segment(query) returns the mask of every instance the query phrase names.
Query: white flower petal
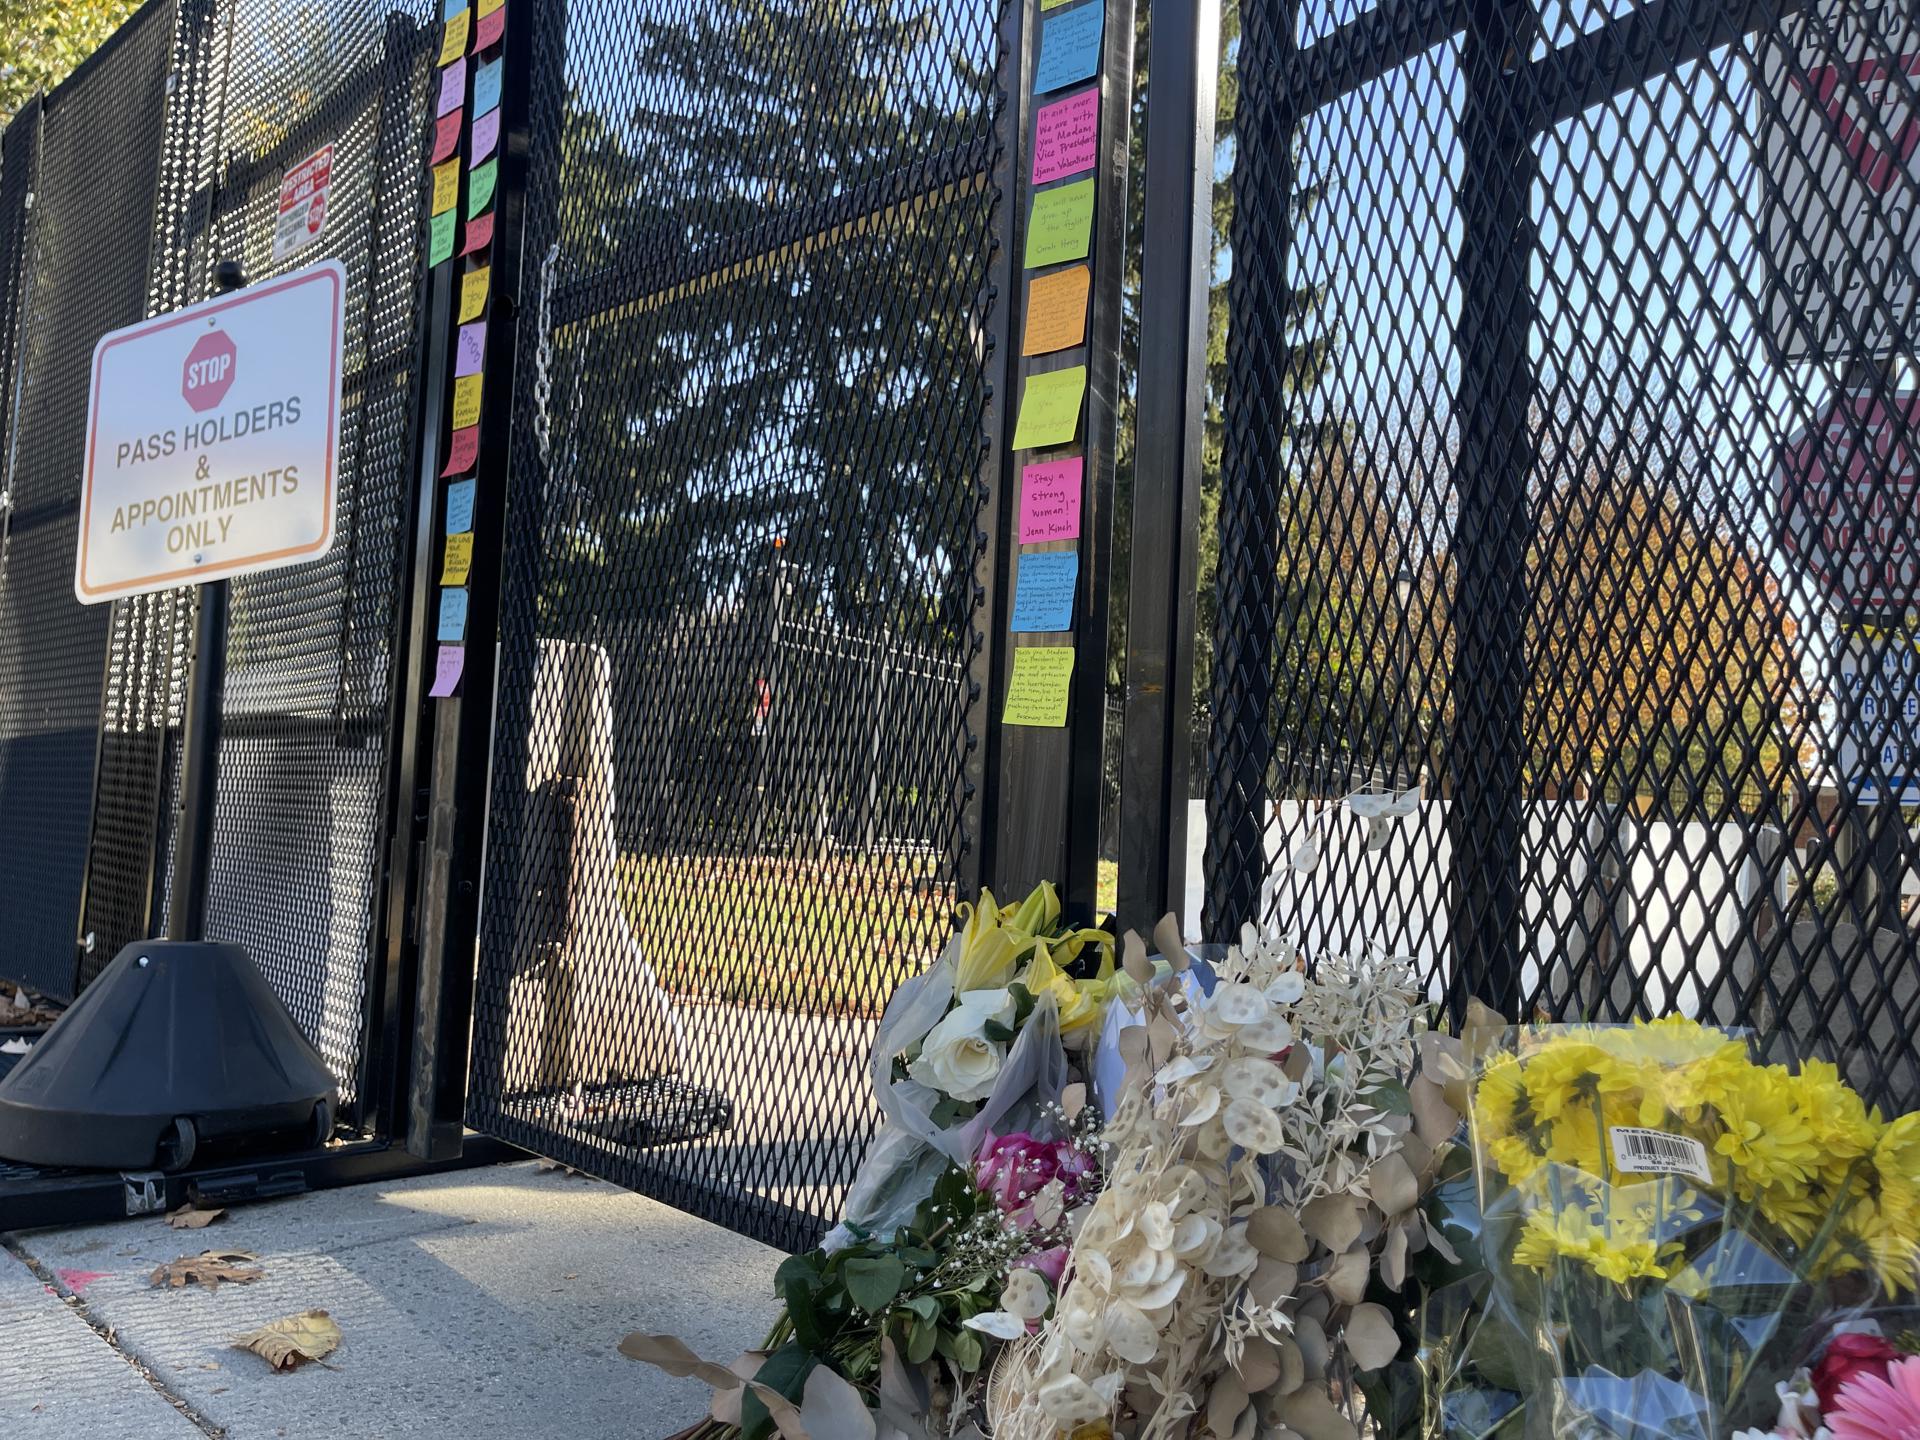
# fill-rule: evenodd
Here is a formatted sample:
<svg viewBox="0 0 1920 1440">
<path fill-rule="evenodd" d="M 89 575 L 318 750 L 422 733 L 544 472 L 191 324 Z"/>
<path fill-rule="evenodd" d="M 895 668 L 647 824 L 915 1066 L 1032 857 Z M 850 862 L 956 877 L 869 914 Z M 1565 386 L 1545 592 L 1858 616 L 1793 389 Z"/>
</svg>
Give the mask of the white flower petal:
<svg viewBox="0 0 1920 1440">
<path fill-rule="evenodd" d="M 1202 1083 L 1186 1087 L 1182 1092 L 1182 1098 L 1186 1103 L 1187 1107 L 1182 1114 L 1179 1122 L 1182 1127 L 1189 1128 L 1203 1124 L 1214 1117 L 1219 1112 L 1222 1101 L 1221 1090 L 1215 1085 Z"/>
<path fill-rule="evenodd" d="M 1293 1042 L 1292 1027 L 1284 1017 L 1277 1013 L 1270 1013 L 1266 1018 L 1251 1025 L 1241 1027 L 1237 1034 L 1238 1041 L 1250 1050 L 1266 1054 L 1276 1054 L 1287 1049 Z"/>
<path fill-rule="evenodd" d="M 988 1311 L 970 1317 L 963 1322 L 963 1326 L 1002 1340 L 1012 1340 L 1020 1338 L 1027 1333 L 1024 1321 L 1011 1313 L 1000 1311 Z"/>
<path fill-rule="evenodd" d="M 1147 1244 L 1157 1250 L 1167 1250 L 1172 1246 L 1174 1227 L 1167 1206 L 1164 1202 L 1155 1202 L 1143 1208 L 1138 1223 L 1140 1234 Z"/>
<path fill-rule="evenodd" d="M 1215 1023 L 1239 1027 L 1257 1023 L 1268 1015 L 1270 1007 L 1267 997 L 1252 985 L 1241 982 L 1220 982 L 1216 987 L 1207 1008 L 1210 1017 Z"/>
<path fill-rule="evenodd" d="M 1268 1154 L 1279 1150 L 1285 1145 L 1285 1132 L 1280 1122 L 1270 1109 L 1254 1100 L 1236 1097 L 1227 1104 L 1223 1117 L 1225 1132 L 1234 1143 L 1256 1154 Z"/>
<path fill-rule="evenodd" d="M 1044 1278 L 1032 1269 L 1022 1268 L 1010 1271 L 1001 1295 L 1001 1305 L 1006 1312 L 1022 1321 L 1039 1319 L 1044 1315 L 1051 1301 L 1051 1295 Z"/>
<path fill-rule="evenodd" d="M 1146 1364 L 1156 1356 L 1159 1345 L 1159 1338 L 1155 1328 L 1137 1306 L 1125 1300 L 1116 1300 L 1109 1308 L 1107 1319 L 1107 1348 L 1117 1357 L 1135 1364 Z"/>
</svg>

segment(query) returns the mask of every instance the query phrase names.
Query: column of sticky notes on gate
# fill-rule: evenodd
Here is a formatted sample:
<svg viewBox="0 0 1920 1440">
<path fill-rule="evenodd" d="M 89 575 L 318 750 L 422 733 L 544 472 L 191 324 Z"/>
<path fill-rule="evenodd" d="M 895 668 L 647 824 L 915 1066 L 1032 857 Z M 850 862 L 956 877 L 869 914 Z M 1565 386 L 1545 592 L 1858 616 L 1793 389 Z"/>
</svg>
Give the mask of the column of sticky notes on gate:
<svg viewBox="0 0 1920 1440">
<path fill-rule="evenodd" d="M 429 265 L 456 264 L 457 307 L 452 390 L 442 465 L 444 540 L 440 563 L 434 675 L 429 694 L 444 698 L 454 694 L 464 674 L 469 613 L 469 582 L 473 560 L 481 408 L 486 387 L 487 328 L 491 306 L 491 266 L 501 111 L 506 0 L 447 0 L 436 85 Z"/>
<path fill-rule="evenodd" d="M 1105 0 L 1039 0 L 1038 53 L 1033 72 L 1033 132 L 1026 218 L 1024 331 L 1020 355 L 1030 363 L 1021 388 L 1012 445 L 1020 454 L 1014 592 L 1009 628 L 1015 638 L 1073 634 L 1080 592 L 1081 512 L 1087 478 L 1082 421 L 1086 406 L 1091 243 L 1096 194 Z M 1057 728 L 1065 726 L 1074 661 L 1074 646 L 1014 639 L 1004 723 Z"/>
</svg>

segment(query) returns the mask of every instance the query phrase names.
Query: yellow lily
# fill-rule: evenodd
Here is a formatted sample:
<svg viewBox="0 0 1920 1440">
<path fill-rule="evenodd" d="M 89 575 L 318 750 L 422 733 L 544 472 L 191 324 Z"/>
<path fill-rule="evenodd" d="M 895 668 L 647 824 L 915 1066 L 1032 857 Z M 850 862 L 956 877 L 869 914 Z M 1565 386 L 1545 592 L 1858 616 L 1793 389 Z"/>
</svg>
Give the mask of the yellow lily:
<svg viewBox="0 0 1920 1440">
<path fill-rule="evenodd" d="M 1036 936 L 1056 923 L 1061 907 L 1052 885 L 1043 881 L 1019 906 L 998 907 L 991 892 L 983 889 L 978 906 L 961 908 L 965 916 L 954 983 L 955 993 L 1003 987 L 1011 980 L 1020 958 L 1035 946 Z"/>
<path fill-rule="evenodd" d="M 1112 995 L 1116 976 L 1111 938 L 1100 931 L 1082 930 L 1067 938 L 1074 942 L 1074 950 L 1097 938 L 1105 942 L 1101 964 L 1093 979 L 1074 980 L 1054 961 L 1047 943 L 1036 943 L 1031 963 L 1018 982 L 1037 998 L 1045 992 L 1054 995 L 1062 1038 L 1099 1026 L 1105 1006 Z"/>
</svg>

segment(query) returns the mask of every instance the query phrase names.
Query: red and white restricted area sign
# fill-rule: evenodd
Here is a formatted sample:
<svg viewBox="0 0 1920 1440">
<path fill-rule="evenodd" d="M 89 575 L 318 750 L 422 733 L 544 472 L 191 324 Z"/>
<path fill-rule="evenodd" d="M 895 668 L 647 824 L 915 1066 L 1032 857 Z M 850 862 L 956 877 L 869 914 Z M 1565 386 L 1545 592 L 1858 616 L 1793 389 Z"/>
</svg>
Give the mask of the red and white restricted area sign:
<svg viewBox="0 0 1920 1440">
<path fill-rule="evenodd" d="M 1776 474 L 1784 547 L 1811 571 L 1828 597 L 1847 611 L 1901 612 L 1920 604 L 1920 401 L 1920 393 L 1902 394 L 1889 407 L 1871 392 L 1841 392 L 1831 398 L 1817 420 L 1783 449 Z"/>
<path fill-rule="evenodd" d="M 274 261 L 279 262 L 320 239 L 324 232 L 332 173 L 334 146 L 330 143 L 294 166 L 284 175 L 280 192 L 271 252 Z"/>
<path fill-rule="evenodd" d="M 1758 85 L 1763 91 L 1763 174 L 1767 177 L 1764 250 L 1769 272 L 1768 328 L 1783 358 L 1805 360 L 1867 351 L 1878 356 L 1906 352 L 1920 311 L 1920 226 L 1915 223 L 1920 181 L 1920 115 L 1908 98 L 1920 91 L 1920 24 L 1907 0 L 1814 0 L 1783 21 L 1760 55 Z"/>
<path fill-rule="evenodd" d="M 75 577 L 76 598 L 88 604 L 298 563 L 323 555 L 333 544 L 342 373 L 342 329 L 346 276 L 340 262 L 329 260 L 284 277 L 109 333 L 98 342 L 93 357 Z"/>
</svg>

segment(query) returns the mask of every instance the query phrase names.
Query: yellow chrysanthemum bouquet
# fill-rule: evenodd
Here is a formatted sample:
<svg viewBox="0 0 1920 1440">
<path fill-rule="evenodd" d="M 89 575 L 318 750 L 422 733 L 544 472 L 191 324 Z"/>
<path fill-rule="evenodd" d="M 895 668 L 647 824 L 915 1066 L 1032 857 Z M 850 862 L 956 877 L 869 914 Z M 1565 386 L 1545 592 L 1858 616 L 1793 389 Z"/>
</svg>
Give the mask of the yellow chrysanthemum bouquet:
<svg viewBox="0 0 1920 1440">
<path fill-rule="evenodd" d="M 1481 1352 L 1450 1380 L 1454 1406 L 1494 1424 L 1434 1434 L 1552 1434 L 1565 1440 L 1636 1440 L 1656 1436 L 1722 1440 L 1747 1426 L 1772 1430 L 1780 1403 L 1776 1388 L 1805 1357 L 1809 1336 L 1842 1319 L 1911 1300 L 1920 1278 L 1920 1115 L 1885 1121 L 1821 1061 L 1790 1068 L 1756 1063 L 1743 1040 L 1681 1017 L 1633 1025 L 1525 1029 L 1484 1055 L 1472 1083 L 1471 1120 L 1486 1280 Z"/>
</svg>

